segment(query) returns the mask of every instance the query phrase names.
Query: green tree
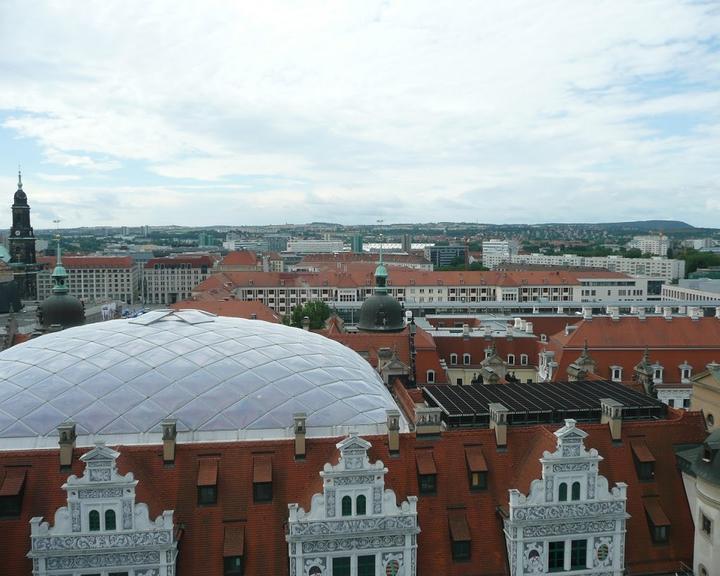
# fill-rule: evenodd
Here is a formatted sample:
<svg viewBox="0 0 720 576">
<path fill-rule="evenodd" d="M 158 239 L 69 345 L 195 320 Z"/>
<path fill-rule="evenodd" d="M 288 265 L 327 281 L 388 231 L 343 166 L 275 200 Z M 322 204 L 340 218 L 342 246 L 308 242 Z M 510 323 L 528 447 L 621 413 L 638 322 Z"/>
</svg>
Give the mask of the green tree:
<svg viewBox="0 0 720 576">
<path fill-rule="evenodd" d="M 301 328 L 303 319 L 306 316 L 310 319 L 310 329 L 320 329 L 324 327 L 325 321 L 329 318 L 331 311 L 329 307 L 324 301 L 317 300 L 307 302 L 304 306 L 297 306 L 293 309 L 291 314 L 285 317 L 285 322 L 292 326 Z"/>
</svg>

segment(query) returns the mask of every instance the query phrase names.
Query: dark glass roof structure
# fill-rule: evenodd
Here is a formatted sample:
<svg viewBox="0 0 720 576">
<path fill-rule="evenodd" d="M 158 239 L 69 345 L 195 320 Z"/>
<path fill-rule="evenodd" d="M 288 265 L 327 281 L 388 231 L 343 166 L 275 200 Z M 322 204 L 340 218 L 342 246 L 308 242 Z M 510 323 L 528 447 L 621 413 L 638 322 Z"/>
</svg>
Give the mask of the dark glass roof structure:
<svg viewBox="0 0 720 576">
<path fill-rule="evenodd" d="M 441 408 L 443 419 L 449 427 L 487 427 L 489 423 L 489 404 L 500 403 L 508 409 L 508 425 L 529 425 L 539 423 L 560 423 L 569 417 L 578 421 L 599 421 L 601 414 L 601 399 L 609 398 L 623 404 L 623 419 L 656 419 L 666 417 L 667 406 L 658 400 L 635 391 L 621 384 L 604 380 L 548 383 L 446 386 L 430 386 L 423 388 L 423 395 L 429 406 Z"/>
</svg>

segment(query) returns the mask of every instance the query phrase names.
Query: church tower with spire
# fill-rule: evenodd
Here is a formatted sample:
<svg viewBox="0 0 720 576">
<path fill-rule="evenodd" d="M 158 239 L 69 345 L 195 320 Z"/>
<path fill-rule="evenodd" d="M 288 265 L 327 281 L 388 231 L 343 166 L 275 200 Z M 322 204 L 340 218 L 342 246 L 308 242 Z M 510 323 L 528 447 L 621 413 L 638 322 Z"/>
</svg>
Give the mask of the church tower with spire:
<svg viewBox="0 0 720 576">
<path fill-rule="evenodd" d="M 13 270 L 21 299 L 37 299 L 36 283 L 37 279 L 37 268 L 34 232 L 30 222 L 30 208 L 23 187 L 21 173 L 18 171 L 18 188 L 14 195 L 14 201 L 12 207 L 12 226 L 10 230 L 9 245 L 9 250 L 11 257 L 10 264 Z"/>
</svg>

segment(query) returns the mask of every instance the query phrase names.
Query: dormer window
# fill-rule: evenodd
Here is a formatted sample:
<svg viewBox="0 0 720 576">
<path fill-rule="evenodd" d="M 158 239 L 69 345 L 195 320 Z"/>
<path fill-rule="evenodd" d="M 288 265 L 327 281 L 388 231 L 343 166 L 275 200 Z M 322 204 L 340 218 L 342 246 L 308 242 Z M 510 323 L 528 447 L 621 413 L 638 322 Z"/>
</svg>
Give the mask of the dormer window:
<svg viewBox="0 0 720 576">
<path fill-rule="evenodd" d="M 198 492 L 198 505 L 213 505 L 217 503 L 217 474 L 218 464 L 217 459 L 200 459 L 198 466 L 197 486 Z"/>
<path fill-rule="evenodd" d="M 253 457 L 253 502 L 258 503 L 271 502 L 273 498 L 272 471 L 272 461 L 270 455 L 262 455 Z"/>
<path fill-rule="evenodd" d="M 452 545 L 452 557 L 454 562 L 461 562 L 470 560 L 471 556 L 471 537 L 469 528 L 464 510 L 449 510 L 448 515 L 451 541 Z"/>
<path fill-rule="evenodd" d="M 22 504 L 22 498 L 26 473 L 26 468 L 8 468 L 0 485 L 0 518 L 8 518 L 17 517 L 20 515 Z"/>
<path fill-rule="evenodd" d="M 469 486 L 472 491 L 486 490 L 488 486 L 488 468 L 481 446 L 470 446 L 465 449 L 467 467 L 469 478 Z"/>
<path fill-rule="evenodd" d="M 526 366 L 528 365 L 528 361 L 529 359 L 527 354 L 521 354 L 520 357 L 520 363 L 522 366 Z"/>
<path fill-rule="evenodd" d="M 512 365 L 516 364 L 515 363 L 515 355 L 513 354 L 508 354 L 507 357 L 507 364 Z"/>
<path fill-rule="evenodd" d="M 648 524 L 653 542 L 660 544 L 667 543 L 669 538 L 670 522 L 661 505 L 658 496 L 643 497 L 643 500 Z"/>
<path fill-rule="evenodd" d="M 465 353 L 464 355 L 463 353 L 463 364 L 466 365 L 470 365 L 471 363 L 471 356 L 469 353 Z"/>
<path fill-rule="evenodd" d="M 621 382 L 622 380 L 622 367 L 620 366 L 611 366 L 611 380 L 615 382 Z"/>
<path fill-rule="evenodd" d="M 427 370 L 426 375 L 426 379 L 428 384 L 434 384 L 435 382 L 435 371 L 433 370 Z"/>
<path fill-rule="evenodd" d="M 243 576 L 244 572 L 244 525 L 226 525 L 224 531 L 224 536 L 223 559 L 224 569 L 223 576 Z"/>
<path fill-rule="evenodd" d="M 644 439 L 638 438 L 631 440 L 631 445 L 638 478 L 642 481 L 650 481 L 654 480 L 655 473 L 654 472 L 655 458 L 645 443 Z"/>
<path fill-rule="evenodd" d="M 458 356 L 456 353 L 452 353 L 451 355 L 450 353 L 450 363 L 453 365 L 457 365 L 458 361 Z"/>
<path fill-rule="evenodd" d="M 417 468 L 419 493 L 428 495 L 436 493 L 437 485 L 437 471 L 432 451 L 425 450 L 416 452 L 416 462 Z"/>
</svg>

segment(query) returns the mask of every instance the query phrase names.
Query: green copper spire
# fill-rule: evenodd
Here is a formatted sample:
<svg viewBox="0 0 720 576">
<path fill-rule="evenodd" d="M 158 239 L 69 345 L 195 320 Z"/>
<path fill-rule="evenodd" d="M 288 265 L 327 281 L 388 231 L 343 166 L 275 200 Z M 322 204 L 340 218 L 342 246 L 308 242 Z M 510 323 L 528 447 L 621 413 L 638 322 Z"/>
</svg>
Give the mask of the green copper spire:
<svg viewBox="0 0 720 576">
<path fill-rule="evenodd" d="M 381 232 L 380 239 L 380 244 L 379 263 L 375 271 L 375 279 L 376 285 L 375 294 L 387 294 L 387 283 L 388 273 L 383 262 L 383 236 Z"/>
<path fill-rule="evenodd" d="M 57 256 L 56 265 L 53 271 L 52 276 L 54 283 L 52 290 L 53 294 L 58 294 L 60 295 L 68 293 L 67 281 L 68 275 L 62 264 L 61 253 L 60 237 L 58 234 L 57 239 Z"/>
</svg>

